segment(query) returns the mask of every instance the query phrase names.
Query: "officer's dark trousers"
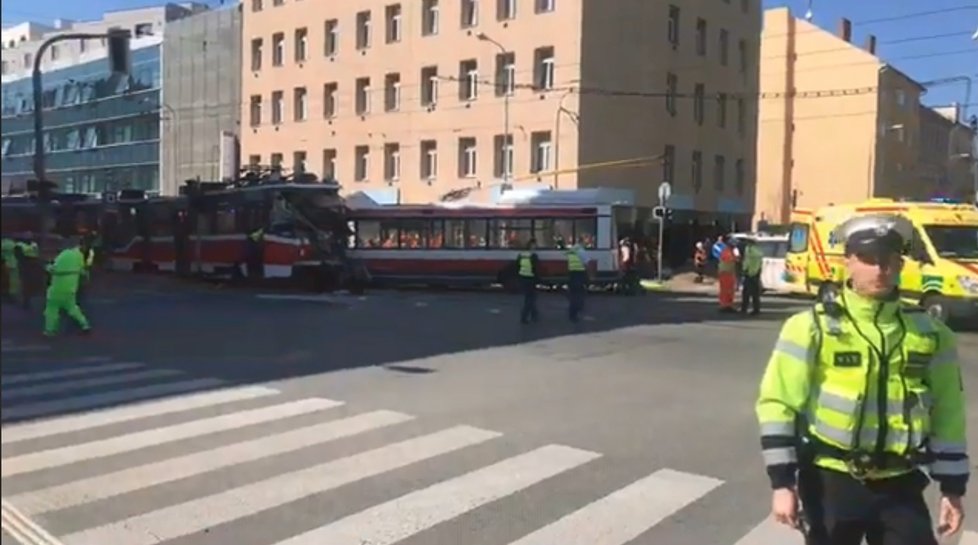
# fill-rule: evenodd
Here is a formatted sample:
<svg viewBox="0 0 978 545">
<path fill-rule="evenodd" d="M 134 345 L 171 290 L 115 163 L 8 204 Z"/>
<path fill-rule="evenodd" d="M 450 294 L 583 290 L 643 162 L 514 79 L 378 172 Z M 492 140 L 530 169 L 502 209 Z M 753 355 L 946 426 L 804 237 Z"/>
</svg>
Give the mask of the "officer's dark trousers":
<svg viewBox="0 0 978 545">
<path fill-rule="evenodd" d="M 931 518 L 922 493 L 929 481 L 924 474 L 917 472 L 893 478 L 862 483 L 845 473 L 821 469 L 813 469 L 799 474 L 799 494 L 811 529 L 805 545 L 862 545 L 864 538 L 868 545 L 937 545 Z"/>
<path fill-rule="evenodd" d="M 752 310 L 755 314 L 760 312 L 760 299 L 761 289 L 760 274 L 752 276 L 744 275 L 742 284 L 741 312 L 746 313 L 748 309 L 748 306 L 752 306 Z"/>
<path fill-rule="evenodd" d="M 536 279 L 532 277 L 524 277 L 520 277 L 521 288 L 523 295 L 523 303 L 521 311 L 521 323 L 527 323 L 531 320 L 536 321 L 540 318 L 536 304 L 537 297 L 536 286 Z"/>
<path fill-rule="evenodd" d="M 575 322 L 579 320 L 580 314 L 583 309 L 587 287 L 587 276 L 586 272 L 580 271 L 573 271 L 569 273 L 568 287 L 569 309 L 569 319 Z"/>
</svg>

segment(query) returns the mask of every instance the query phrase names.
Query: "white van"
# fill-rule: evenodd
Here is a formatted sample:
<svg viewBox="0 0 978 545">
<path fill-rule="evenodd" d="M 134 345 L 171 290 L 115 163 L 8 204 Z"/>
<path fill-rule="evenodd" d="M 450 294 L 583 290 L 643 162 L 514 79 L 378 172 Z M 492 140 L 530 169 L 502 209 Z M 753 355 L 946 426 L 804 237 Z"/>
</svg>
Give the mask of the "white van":
<svg viewBox="0 0 978 545">
<path fill-rule="evenodd" d="M 754 239 L 764 255 L 764 260 L 761 278 L 762 287 L 765 291 L 786 292 L 787 288 L 784 283 L 785 257 L 787 252 L 789 238 L 787 234 L 781 235 L 774 235 L 763 233 L 736 233 L 731 236 L 738 241 L 738 246 L 742 245 L 741 240 L 749 237 Z"/>
</svg>

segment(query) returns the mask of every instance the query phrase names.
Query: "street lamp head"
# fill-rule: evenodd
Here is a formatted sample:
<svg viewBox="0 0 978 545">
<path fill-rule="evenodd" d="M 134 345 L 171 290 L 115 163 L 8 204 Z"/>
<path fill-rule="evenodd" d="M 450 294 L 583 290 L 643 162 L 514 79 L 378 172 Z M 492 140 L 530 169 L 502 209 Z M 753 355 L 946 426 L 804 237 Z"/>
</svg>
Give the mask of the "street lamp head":
<svg viewBox="0 0 978 545">
<path fill-rule="evenodd" d="M 489 38 L 487 34 L 481 32 L 476 35 L 477 39 L 478 39 L 482 41 L 487 41 Z"/>
</svg>

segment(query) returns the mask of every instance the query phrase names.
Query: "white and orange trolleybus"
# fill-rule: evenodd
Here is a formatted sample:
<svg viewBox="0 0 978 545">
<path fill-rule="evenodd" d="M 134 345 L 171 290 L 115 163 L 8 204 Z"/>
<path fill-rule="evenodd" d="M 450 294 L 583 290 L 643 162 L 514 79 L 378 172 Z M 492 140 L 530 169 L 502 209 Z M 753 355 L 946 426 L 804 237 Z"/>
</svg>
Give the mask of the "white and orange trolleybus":
<svg viewBox="0 0 978 545">
<path fill-rule="evenodd" d="M 532 237 L 535 241 L 540 264 L 541 281 L 545 284 L 563 284 L 567 277 L 566 256 L 561 246 L 579 244 L 583 248 L 594 285 L 613 287 L 619 280 L 618 240 L 636 225 L 636 214 L 633 193 L 628 190 L 597 188 L 571 191 L 546 190 L 531 192 L 512 191 L 491 204 L 443 203 L 419 205 L 370 205 L 359 207 L 349 202 L 348 221 L 353 232 L 349 253 L 364 265 L 375 283 L 438 286 L 487 286 L 497 284 L 513 287 L 517 280 L 515 264 L 517 257 Z"/>
</svg>

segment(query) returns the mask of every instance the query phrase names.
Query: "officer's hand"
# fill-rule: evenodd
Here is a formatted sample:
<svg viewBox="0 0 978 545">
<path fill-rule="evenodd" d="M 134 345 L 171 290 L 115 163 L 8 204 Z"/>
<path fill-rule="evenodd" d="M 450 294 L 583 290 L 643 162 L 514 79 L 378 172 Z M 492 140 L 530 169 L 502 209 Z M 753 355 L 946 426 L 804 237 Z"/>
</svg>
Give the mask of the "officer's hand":
<svg viewBox="0 0 978 545">
<path fill-rule="evenodd" d="M 938 532 L 941 538 L 946 538 L 955 534 L 961 530 L 964 517 L 964 513 L 961 496 L 956 496 L 942 495 L 939 508 L 939 519 Z"/>
<path fill-rule="evenodd" d="M 795 488 L 780 488 L 773 491 L 772 500 L 772 514 L 775 520 L 780 523 L 795 528 L 799 528 L 798 505 L 798 498 Z"/>
</svg>

